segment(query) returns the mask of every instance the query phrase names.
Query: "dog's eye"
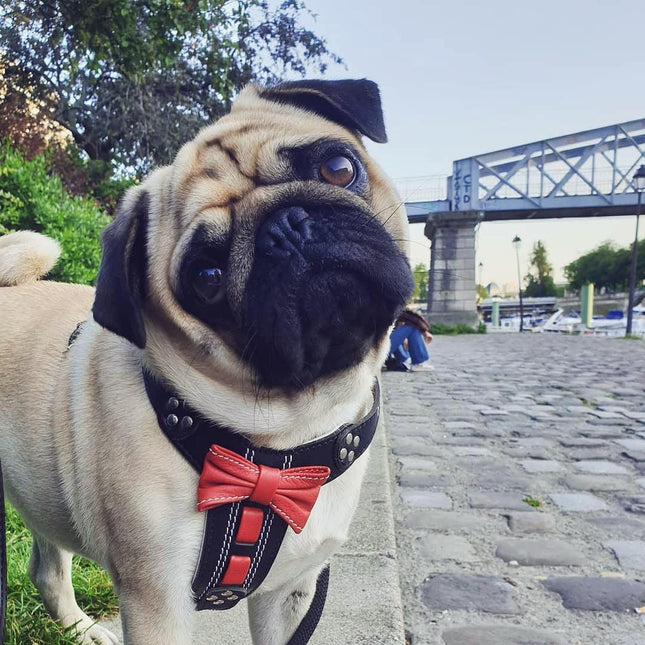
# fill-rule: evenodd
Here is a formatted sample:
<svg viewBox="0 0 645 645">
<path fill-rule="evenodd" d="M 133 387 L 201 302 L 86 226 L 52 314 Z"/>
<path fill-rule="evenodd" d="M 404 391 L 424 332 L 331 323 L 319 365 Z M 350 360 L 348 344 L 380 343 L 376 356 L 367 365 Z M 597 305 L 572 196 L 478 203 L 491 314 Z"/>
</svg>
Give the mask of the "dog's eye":
<svg viewBox="0 0 645 645">
<path fill-rule="evenodd" d="M 341 155 L 329 158 L 321 165 L 319 170 L 321 178 L 328 183 L 339 187 L 346 188 L 350 186 L 354 180 L 356 173 L 354 165 L 350 159 Z"/>
<path fill-rule="evenodd" d="M 214 304 L 222 300 L 225 294 L 225 276 L 224 271 L 218 268 L 203 268 L 196 271 L 193 280 L 193 287 L 196 294 L 205 304 Z"/>
</svg>

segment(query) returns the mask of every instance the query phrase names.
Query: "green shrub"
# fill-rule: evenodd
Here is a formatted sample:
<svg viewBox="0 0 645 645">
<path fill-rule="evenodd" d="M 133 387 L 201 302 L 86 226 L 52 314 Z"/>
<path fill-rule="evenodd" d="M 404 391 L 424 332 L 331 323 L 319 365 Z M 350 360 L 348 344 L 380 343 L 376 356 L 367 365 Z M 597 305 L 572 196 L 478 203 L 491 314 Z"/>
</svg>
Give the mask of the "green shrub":
<svg viewBox="0 0 645 645">
<path fill-rule="evenodd" d="M 480 323 L 476 329 L 466 324 L 446 325 L 438 323 L 430 323 L 430 333 L 434 335 L 454 335 L 465 334 L 486 333 L 486 324 Z"/>
<path fill-rule="evenodd" d="M 115 176 L 111 164 L 105 161 L 89 159 L 73 142 L 68 142 L 65 147 L 57 146 L 50 146 L 44 153 L 45 164 L 49 173 L 59 177 L 63 186 L 70 194 L 88 197 L 96 201 L 97 205 L 109 216 L 114 216 L 120 199 L 129 188 L 137 183 L 137 179 L 133 176 Z"/>
<path fill-rule="evenodd" d="M 57 240 L 61 245 L 62 255 L 48 277 L 59 281 L 91 284 L 95 282 L 101 254 L 100 233 L 110 220 L 92 201 L 86 198 L 70 196 L 64 189 L 57 177 L 48 174 L 43 157 L 28 160 L 6 143 L 0 143 L 0 235 L 19 230 L 30 230 L 43 233 Z"/>
</svg>

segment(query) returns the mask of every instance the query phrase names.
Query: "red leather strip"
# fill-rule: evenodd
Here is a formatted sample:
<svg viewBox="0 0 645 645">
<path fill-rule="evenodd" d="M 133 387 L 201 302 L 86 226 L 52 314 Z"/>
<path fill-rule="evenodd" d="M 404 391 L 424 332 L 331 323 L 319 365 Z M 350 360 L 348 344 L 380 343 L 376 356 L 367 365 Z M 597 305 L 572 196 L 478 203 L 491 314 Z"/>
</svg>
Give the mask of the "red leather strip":
<svg viewBox="0 0 645 645">
<path fill-rule="evenodd" d="M 264 516 L 264 512 L 261 508 L 251 507 L 243 507 L 239 525 L 235 540 L 237 543 L 254 544 L 258 539 L 260 533 Z"/>
<path fill-rule="evenodd" d="M 280 482 L 280 469 L 261 465 L 259 465 L 259 473 L 257 482 L 253 491 L 249 498 L 249 500 L 262 505 L 269 505 L 277 489 Z"/>
<path fill-rule="evenodd" d="M 219 584 L 221 586 L 226 586 L 233 585 L 238 586 L 243 584 L 251 564 L 251 558 L 247 556 L 231 555 L 229 561 L 227 568 Z"/>
<path fill-rule="evenodd" d="M 330 468 L 326 466 L 305 466 L 281 470 L 277 468 L 253 463 L 235 453 L 216 444 L 212 444 L 206 456 L 202 473 L 199 479 L 197 508 L 201 511 L 227 504 L 248 499 L 262 506 L 268 506 L 298 533 L 302 531 L 318 496 L 321 487 L 327 480 L 330 474 Z"/>
</svg>

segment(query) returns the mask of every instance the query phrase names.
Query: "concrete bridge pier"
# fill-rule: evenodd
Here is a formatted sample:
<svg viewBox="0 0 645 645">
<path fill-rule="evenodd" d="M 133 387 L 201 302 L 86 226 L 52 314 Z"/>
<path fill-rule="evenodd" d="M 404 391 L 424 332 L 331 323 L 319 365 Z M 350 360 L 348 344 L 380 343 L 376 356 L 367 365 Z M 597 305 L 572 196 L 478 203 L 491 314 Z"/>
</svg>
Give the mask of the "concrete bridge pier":
<svg viewBox="0 0 645 645">
<path fill-rule="evenodd" d="M 424 233 L 431 241 L 431 257 L 428 287 L 428 319 L 430 323 L 453 325 L 461 323 L 476 327 L 478 323 L 476 304 L 475 226 L 483 219 L 483 213 L 476 211 L 430 213 L 426 222 Z"/>
</svg>

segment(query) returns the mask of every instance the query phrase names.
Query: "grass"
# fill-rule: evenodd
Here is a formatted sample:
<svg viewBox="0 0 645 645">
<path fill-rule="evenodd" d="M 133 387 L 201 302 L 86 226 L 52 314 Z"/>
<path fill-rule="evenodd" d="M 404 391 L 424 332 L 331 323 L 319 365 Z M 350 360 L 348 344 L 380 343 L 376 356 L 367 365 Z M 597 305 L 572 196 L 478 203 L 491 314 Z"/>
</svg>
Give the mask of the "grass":
<svg viewBox="0 0 645 645">
<path fill-rule="evenodd" d="M 28 577 L 27 569 L 31 550 L 32 538 L 16 510 L 10 504 L 5 503 L 6 512 L 8 597 L 5 642 L 11 645 L 69 645 L 76 644 L 73 628 L 64 629 L 49 617 L 35 588 Z M 83 610 L 95 619 L 117 614 L 118 609 L 117 599 L 113 592 L 111 582 L 106 572 L 93 562 L 74 556 L 72 574 L 77 601 Z"/>
<path fill-rule="evenodd" d="M 619 336 L 619 340 L 643 340 L 643 336 L 631 334 L 627 335 L 620 337 Z"/>
<path fill-rule="evenodd" d="M 530 506 L 534 508 L 538 508 L 542 506 L 542 502 L 538 499 L 534 498 L 530 496 L 525 496 L 522 501 Z"/>
</svg>

